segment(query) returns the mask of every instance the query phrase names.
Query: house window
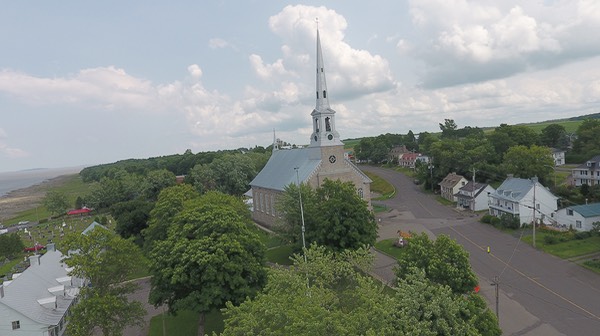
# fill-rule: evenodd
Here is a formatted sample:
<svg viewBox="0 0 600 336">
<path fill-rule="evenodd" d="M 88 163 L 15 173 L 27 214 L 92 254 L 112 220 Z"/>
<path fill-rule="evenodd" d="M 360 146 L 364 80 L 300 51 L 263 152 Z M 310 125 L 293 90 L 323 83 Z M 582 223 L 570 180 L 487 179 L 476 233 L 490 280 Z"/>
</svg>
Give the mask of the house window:
<svg viewBox="0 0 600 336">
<path fill-rule="evenodd" d="M 536 209 L 538 209 L 539 211 L 540 207 L 540 204 L 538 204 L 540 203 L 536 204 Z"/>
<path fill-rule="evenodd" d="M 582 229 L 582 222 L 578 220 L 576 222 L 576 228 L 580 229 L 581 227 Z"/>
<path fill-rule="evenodd" d="M 15 330 L 20 329 L 20 321 L 12 321 L 12 330 Z"/>
<path fill-rule="evenodd" d="M 269 214 L 270 214 L 270 207 L 269 200 L 270 202 L 269 195 L 266 195 L 265 199 L 265 203 L 266 213 Z"/>
<path fill-rule="evenodd" d="M 362 199 L 364 198 L 363 189 L 361 188 L 358 189 L 358 194 L 361 199 Z"/>
<path fill-rule="evenodd" d="M 567 215 L 569 216 L 573 216 L 573 210 L 571 209 L 567 209 Z"/>
<path fill-rule="evenodd" d="M 271 213 L 274 217 L 276 215 L 275 212 L 275 204 L 274 206 L 275 200 L 275 196 L 273 195 L 271 195 Z"/>
</svg>

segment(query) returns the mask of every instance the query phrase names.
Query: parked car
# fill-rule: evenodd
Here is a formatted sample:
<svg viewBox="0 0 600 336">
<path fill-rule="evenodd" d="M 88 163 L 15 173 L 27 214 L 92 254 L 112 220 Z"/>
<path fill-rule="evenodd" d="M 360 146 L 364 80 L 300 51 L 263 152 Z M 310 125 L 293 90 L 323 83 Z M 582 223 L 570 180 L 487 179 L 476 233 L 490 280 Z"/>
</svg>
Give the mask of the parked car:
<svg viewBox="0 0 600 336">
<path fill-rule="evenodd" d="M 46 249 L 45 245 L 37 244 L 32 247 L 27 247 L 23 250 L 26 252 L 33 252 Z"/>
</svg>

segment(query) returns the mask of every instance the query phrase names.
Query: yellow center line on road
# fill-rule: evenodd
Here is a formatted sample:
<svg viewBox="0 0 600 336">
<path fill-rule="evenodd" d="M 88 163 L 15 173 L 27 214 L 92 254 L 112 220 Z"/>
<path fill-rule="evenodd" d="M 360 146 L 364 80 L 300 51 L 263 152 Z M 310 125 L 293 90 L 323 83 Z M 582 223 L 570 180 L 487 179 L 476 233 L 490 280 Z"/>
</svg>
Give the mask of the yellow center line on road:
<svg viewBox="0 0 600 336">
<path fill-rule="evenodd" d="M 416 202 L 424 209 L 432 216 L 433 216 L 433 212 L 432 214 L 430 210 L 429 212 L 429 209 L 424 206 L 419 200 L 415 199 Z"/>
<path fill-rule="evenodd" d="M 525 274 L 511 265 L 507 263 L 492 253 L 487 253 L 503 264 L 517 273 L 521 275 L 525 278 L 529 280 L 541 288 L 545 290 L 568 303 L 584 312 L 594 318 L 600 320 L 600 317 L 582 307 L 576 303 L 547 287 L 535 279 Z M 470 239 L 450 226 L 448 226 L 450 229 L 481 250 L 486 252 L 486 248 L 480 246 Z"/>
</svg>

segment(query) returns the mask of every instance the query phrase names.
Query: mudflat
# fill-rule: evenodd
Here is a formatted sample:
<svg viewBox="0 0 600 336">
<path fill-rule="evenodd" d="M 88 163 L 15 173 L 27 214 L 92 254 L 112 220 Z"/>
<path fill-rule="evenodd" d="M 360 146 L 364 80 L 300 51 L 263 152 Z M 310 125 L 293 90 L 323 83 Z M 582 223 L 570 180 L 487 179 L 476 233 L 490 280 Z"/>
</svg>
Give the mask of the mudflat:
<svg viewBox="0 0 600 336">
<path fill-rule="evenodd" d="M 32 186 L 12 191 L 0 198 L 0 222 L 14 217 L 21 212 L 32 209 L 40 206 L 48 190 L 64 183 L 71 175 L 64 175 L 53 178 Z"/>
</svg>

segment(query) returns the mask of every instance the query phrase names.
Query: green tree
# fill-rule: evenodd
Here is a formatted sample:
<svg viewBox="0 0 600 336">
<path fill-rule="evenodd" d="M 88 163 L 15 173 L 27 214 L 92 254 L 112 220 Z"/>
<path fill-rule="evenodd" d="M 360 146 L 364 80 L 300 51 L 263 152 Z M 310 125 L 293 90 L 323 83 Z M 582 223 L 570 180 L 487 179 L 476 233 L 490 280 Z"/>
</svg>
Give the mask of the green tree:
<svg viewBox="0 0 600 336">
<path fill-rule="evenodd" d="M 540 140 L 540 144 L 544 146 L 556 148 L 566 149 L 568 145 L 568 140 L 566 136 L 566 132 L 565 127 L 559 124 L 551 124 L 541 130 Z"/>
<path fill-rule="evenodd" d="M 69 203 L 67 197 L 64 193 L 57 191 L 48 191 L 43 201 L 44 206 L 53 214 L 56 215 L 64 214 L 69 207 Z"/>
<path fill-rule="evenodd" d="M 265 247 L 257 235 L 248 228 L 249 222 L 248 217 L 241 216 L 238 211 L 239 207 L 232 207 L 226 203 L 241 202 L 231 196 L 210 194 L 217 192 L 213 192 L 184 202 L 183 207 L 168 227 L 166 240 L 154 241 L 150 255 L 150 268 L 153 275 L 149 301 L 155 305 L 167 304 L 172 312 L 187 309 L 203 313 L 215 308 L 222 308 L 228 300 L 237 305 L 248 297 L 253 297 L 266 281 L 266 271 L 264 265 Z M 223 203 L 222 198 L 230 198 L 230 201 Z"/>
<path fill-rule="evenodd" d="M 399 279 L 406 279 L 411 273 L 411 268 L 416 268 L 424 271 L 427 278 L 433 282 L 443 285 L 447 285 L 454 293 L 461 294 L 471 292 L 477 284 L 477 278 L 470 266 L 468 254 L 458 243 L 446 235 L 439 235 L 435 241 L 430 240 L 425 233 L 412 236 L 405 252 L 398 259 L 398 268 L 395 273 Z"/>
<path fill-rule="evenodd" d="M 214 190 L 233 195 L 241 195 L 249 189 L 249 184 L 256 174 L 256 165 L 252 158 L 243 154 L 237 154 L 233 155 L 225 155 L 217 158 L 209 164 L 201 165 L 196 165 L 190 172 L 192 182 L 198 191 L 202 193 L 209 191 Z"/>
<path fill-rule="evenodd" d="M 467 295 L 453 293 L 452 288 L 431 281 L 423 269 L 410 268 L 405 271 L 406 276 L 399 280 L 396 296 L 391 310 L 394 314 L 394 327 L 399 335 L 476 335 L 497 336 L 502 334 L 497 319 L 487 308 L 483 299 L 473 292 Z"/>
<path fill-rule="evenodd" d="M 495 130 L 487 137 L 494 146 L 498 155 L 501 157 L 511 147 L 518 145 L 529 147 L 534 144 L 538 143 L 538 134 L 530 128 L 525 126 L 501 124 L 500 126 L 495 128 Z"/>
<path fill-rule="evenodd" d="M 125 282 L 144 262 L 140 249 L 131 241 L 123 238 L 101 227 L 97 227 L 86 235 L 78 234 L 73 234 L 67 237 L 63 244 L 66 250 L 78 250 L 63 260 L 73 269 L 70 274 L 77 277 L 89 280 L 92 286 L 82 287 L 80 295 L 81 301 L 73 307 L 72 314 L 68 328 L 68 334 L 76 336 L 91 335 L 95 327 L 99 328 L 103 335 L 120 335 L 126 326 L 142 324 L 145 311 L 141 303 L 136 301 L 128 302 L 127 295 L 133 292 L 137 286 L 130 282 Z"/>
<path fill-rule="evenodd" d="M 382 286 L 364 273 L 370 265 L 372 257 L 367 249 L 334 253 L 321 246 L 313 245 L 306 251 L 307 263 L 301 255 L 294 256 L 294 265 L 289 268 L 274 268 L 269 270 L 269 279 L 265 288 L 256 298 L 247 300 L 238 306 L 228 302 L 225 312 L 225 329 L 222 335 L 390 335 L 397 334 L 391 328 L 393 315 L 390 309 L 393 305 L 393 298 L 383 293 Z"/>
<path fill-rule="evenodd" d="M 172 186 L 176 184 L 176 179 L 175 174 L 165 169 L 159 170 L 154 170 L 148 173 L 143 183 L 142 191 L 146 198 L 155 202 L 161 190 Z"/>
<path fill-rule="evenodd" d="M 13 259 L 23 251 L 25 247 L 22 241 L 17 233 L 13 233 L 11 234 L 6 234 L 0 235 L 0 260 L 4 260 L 4 258 Z"/>
<path fill-rule="evenodd" d="M 270 269 L 267 285 L 255 298 L 248 300 L 237 306 L 229 302 L 224 312 L 225 320 L 225 329 L 222 335 L 423 335 L 483 335 L 496 336 L 501 334 L 497 319 L 487 308 L 483 299 L 475 294 L 454 294 L 449 287 L 430 282 L 422 270 L 410 269 L 406 278 L 400 281 L 395 293 L 388 294 L 383 290 L 383 286 L 368 275 L 373 258 L 367 249 L 362 248 L 354 251 L 333 252 L 322 246 L 312 245 L 306 252 L 306 262 L 302 255 L 294 255 L 292 267 Z"/>
<path fill-rule="evenodd" d="M 150 218 L 148 223 L 148 227 L 142 230 L 142 234 L 144 241 L 144 246 L 146 251 L 150 250 L 152 245 L 155 241 L 166 240 L 168 228 L 174 221 L 175 216 L 183 210 L 186 201 L 200 197 L 199 193 L 190 185 L 186 184 L 182 184 L 163 189 L 159 194 L 158 199 L 150 213 Z"/>
<path fill-rule="evenodd" d="M 456 133 L 457 129 L 457 125 L 453 119 L 446 119 L 445 118 L 444 123 L 445 124 L 439 123 L 439 127 L 442 132 L 441 136 L 440 137 L 444 139 L 452 139 L 457 138 L 457 134 Z"/>
<path fill-rule="evenodd" d="M 573 147 L 573 151 L 580 154 L 585 154 L 588 158 L 596 155 L 600 153 L 600 119 L 585 119 L 579 126 L 576 133 L 577 134 L 577 138 L 574 143 Z"/>
<path fill-rule="evenodd" d="M 553 172 L 554 162 L 551 151 L 548 147 L 544 147 L 533 145 L 529 147 L 518 145 L 508 149 L 504 155 L 503 166 L 506 172 L 522 178 L 539 177 L 540 181 L 545 184 L 551 184 L 551 175 Z"/>
<path fill-rule="evenodd" d="M 111 215 L 115 219 L 116 223 L 115 231 L 124 238 L 128 238 L 133 237 L 138 245 L 142 245 L 142 230 L 148 227 L 148 222 L 152 208 L 153 210 L 154 203 L 139 199 L 117 203 L 110 208 Z"/>
<path fill-rule="evenodd" d="M 358 194 L 354 185 L 350 182 L 333 181 L 326 179 L 322 186 L 314 190 L 303 184 L 301 188 L 306 232 L 305 237 L 307 243 L 315 242 L 320 245 L 324 245 L 335 250 L 356 249 L 364 245 L 373 245 L 377 236 L 377 225 L 374 217 L 367 204 Z M 286 187 L 283 197 L 278 201 L 277 210 L 282 216 L 282 221 L 278 226 L 278 230 L 293 243 L 301 243 L 301 220 L 298 187 L 292 184 Z"/>
</svg>

